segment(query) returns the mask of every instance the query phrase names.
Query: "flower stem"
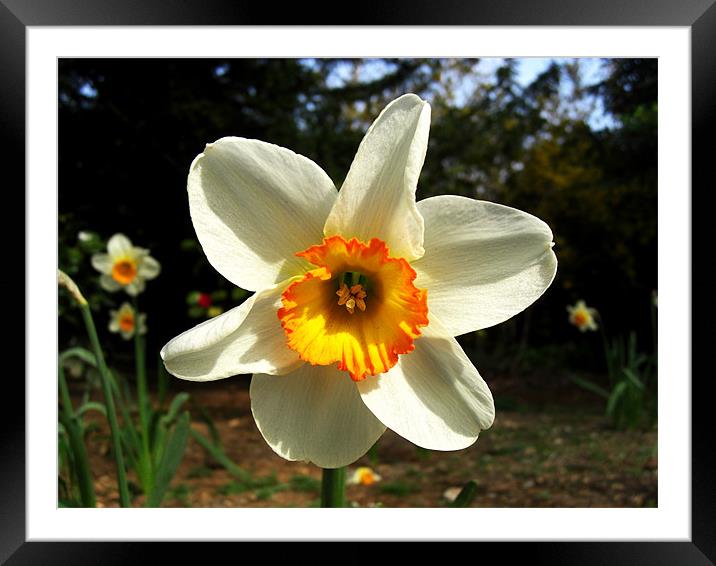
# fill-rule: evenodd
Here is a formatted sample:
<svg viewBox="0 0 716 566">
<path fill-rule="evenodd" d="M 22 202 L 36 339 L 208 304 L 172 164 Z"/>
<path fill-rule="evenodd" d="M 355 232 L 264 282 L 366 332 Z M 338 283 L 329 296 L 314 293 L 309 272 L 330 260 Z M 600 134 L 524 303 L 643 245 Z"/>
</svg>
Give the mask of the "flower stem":
<svg viewBox="0 0 716 566">
<path fill-rule="evenodd" d="M 103 392 L 109 421 L 117 471 L 117 476 L 120 499 L 121 507 L 130 507 L 131 503 L 128 488 L 119 427 L 116 415 L 116 411 L 111 389 L 109 373 L 101 348 L 89 305 L 85 302 L 84 304 L 79 304 L 87 331 L 96 359 L 101 379 Z"/>
<path fill-rule="evenodd" d="M 345 507 L 345 468 L 338 468 L 336 469 L 323 469 L 322 474 L 321 501 L 321 507 L 326 508 L 340 508 Z"/>
<path fill-rule="evenodd" d="M 133 299 L 133 304 L 135 320 L 134 340 L 135 352 L 135 361 L 137 384 L 137 395 L 141 429 L 142 455 L 140 466 L 141 468 L 141 474 L 145 492 L 149 493 L 153 485 L 153 473 L 151 456 L 149 443 L 150 425 L 150 410 L 146 376 L 145 351 L 144 339 L 140 332 L 138 300 L 136 296 Z"/>
</svg>

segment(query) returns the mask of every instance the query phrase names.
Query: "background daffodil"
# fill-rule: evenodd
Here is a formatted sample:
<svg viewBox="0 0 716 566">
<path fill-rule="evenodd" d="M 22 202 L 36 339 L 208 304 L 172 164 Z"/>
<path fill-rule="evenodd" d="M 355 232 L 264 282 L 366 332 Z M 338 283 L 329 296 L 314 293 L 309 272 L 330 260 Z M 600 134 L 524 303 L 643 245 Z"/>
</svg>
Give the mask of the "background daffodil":
<svg viewBox="0 0 716 566">
<path fill-rule="evenodd" d="M 109 329 L 111 332 L 118 333 L 126 340 L 131 339 L 137 330 L 141 334 L 146 334 L 146 314 L 142 313 L 137 314 L 132 306 L 125 301 L 118 310 L 110 310 L 110 318 Z"/>
<path fill-rule="evenodd" d="M 204 381 L 252 373 L 251 404 L 257 426 L 272 449 L 288 460 L 308 460 L 324 468 L 344 467 L 362 456 L 388 427 L 413 443 L 428 449 L 453 450 L 469 447 L 494 420 L 494 403 L 489 388 L 453 337 L 501 323 L 532 304 L 553 281 L 557 265 L 550 228 L 538 218 L 506 206 L 455 196 L 439 196 L 416 203 L 415 194 L 428 143 L 430 105 L 411 93 L 390 102 L 366 133 L 340 191 L 317 164 L 287 149 L 256 140 L 228 137 L 207 146 L 191 165 L 188 181 L 190 213 L 197 235 L 210 263 L 232 283 L 256 293 L 241 305 L 174 338 L 161 351 L 167 371 L 185 380 Z"/>
<path fill-rule="evenodd" d="M 113 292 L 123 289 L 131 296 L 136 296 L 145 289 L 145 281 L 157 277 L 160 271 L 160 263 L 149 255 L 149 250 L 133 246 L 130 240 L 124 235 L 119 233 L 111 236 L 107 246 L 108 253 L 102 253 L 94 254 L 91 259 L 93 267 L 101 273 L 100 284 L 107 291 Z"/>
<path fill-rule="evenodd" d="M 368 486 L 381 481 L 382 477 L 369 467 L 362 466 L 357 468 L 348 479 L 347 482 L 350 485 L 361 485 Z"/>
<path fill-rule="evenodd" d="M 596 322 L 597 310 L 593 308 L 588 307 L 583 300 L 579 300 L 576 304 L 567 306 L 568 315 L 570 323 L 577 327 L 581 332 L 585 332 L 588 330 L 595 331 L 599 328 Z"/>
</svg>

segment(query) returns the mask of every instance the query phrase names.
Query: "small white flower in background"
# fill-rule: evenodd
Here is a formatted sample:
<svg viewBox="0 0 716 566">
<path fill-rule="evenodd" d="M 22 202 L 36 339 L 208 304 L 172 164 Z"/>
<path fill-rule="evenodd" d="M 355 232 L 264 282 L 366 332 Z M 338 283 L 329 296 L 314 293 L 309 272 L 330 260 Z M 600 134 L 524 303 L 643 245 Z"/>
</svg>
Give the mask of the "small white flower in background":
<svg viewBox="0 0 716 566">
<path fill-rule="evenodd" d="M 569 322 L 578 328 L 582 333 L 588 330 L 593 331 L 598 330 L 598 326 L 596 322 L 597 310 L 593 308 L 589 308 L 583 300 L 579 300 L 575 305 L 566 307 L 569 314 Z"/>
<path fill-rule="evenodd" d="M 369 486 L 382 480 L 381 476 L 368 467 L 358 467 L 347 481 L 348 484 Z"/>
<path fill-rule="evenodd" d="M 101 273 L 100 284 L 107 291 L 113 292 L 123 289 L 131 296 L 136 296 L 145 289 L 145 281 L 157 277 L 160 271 L 160 263 L 149 255 L 149 250 L 133 246 L 130 240 L 122 234 L 116 234 L 110 238 L 107 247 L 109 253 L 99 253 L 92 256 L 91 260 L 92 266 Z"/>
<path fill-rule="evenodd" d="M 228 136 L 206 146 L 191 164 L 188 180 L 189 209 L 197 237 L 211 265 L 238 287 L 256 292 L 242 304 L 183 333 L 166 344 L 160 353 L 168 372 L 185 380 L 206 381 L 253 373 L 250 387 L 251 409 L 260 433 L 276 453 L 287 459 L 309 461 L 323 468 L 341 468 L 361 458 L 388 427 L 411 442 L 426 449 L 457 450 L 471 446 L 495 418 L 494 401 L 488 386 L 454 337 L 504 322 L 536 301 L 553 281 L 557 267 L 552 231 L 542 220 L 511 207 L 447 194 L 416 202 L 416 188 L 428 145 L 431 106 L 412 93 L 391 101 L 368 130 L 339 192 L 318 164 L 287 149 L 261 141 Z"/>
<path fill-rule="evenodd" d="M 110 311 L 110 316 L 109 331 L 116 333 L 120 333 L 122 337 L 126 340 L 133 338 L 136 330 L 138 329 L 140 335 L 146 333 L 146 314 L 142 313 L 137 317 L 133 308 L 129 303 L 124 302 L 119 309 Z"/>
</svg>

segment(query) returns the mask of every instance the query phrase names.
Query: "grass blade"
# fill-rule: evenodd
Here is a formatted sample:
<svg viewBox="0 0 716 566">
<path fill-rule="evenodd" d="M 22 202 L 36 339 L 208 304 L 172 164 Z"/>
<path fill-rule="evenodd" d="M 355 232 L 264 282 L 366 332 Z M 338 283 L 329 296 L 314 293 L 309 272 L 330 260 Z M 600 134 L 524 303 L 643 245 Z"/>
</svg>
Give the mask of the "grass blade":
<svg viewBox="0 0 716 566">
<path fill-rule="evenodd" d="M 173 431 L 168 441 L 161 461 L 155 475 L 154 487 L 149 495 L 145 507 L 159 507 L 172 479 L 177 471 L 183 457 L 187 442 L 190 428 L 190 417 L 188 412 L 184 412 L 179 418 Z"/>
<path fill-rule="evenodd" d="M 222 465 L 231 473 L 242 480 L 248 482 L 252 480 L 252 475 L 238 466 L 230 459 L 226 455 L 221 448 L 218 447 L 213 444 L 200 433 L 193 429 L 190 429 L 190 434 L 216 461 Z"/>
</svg>

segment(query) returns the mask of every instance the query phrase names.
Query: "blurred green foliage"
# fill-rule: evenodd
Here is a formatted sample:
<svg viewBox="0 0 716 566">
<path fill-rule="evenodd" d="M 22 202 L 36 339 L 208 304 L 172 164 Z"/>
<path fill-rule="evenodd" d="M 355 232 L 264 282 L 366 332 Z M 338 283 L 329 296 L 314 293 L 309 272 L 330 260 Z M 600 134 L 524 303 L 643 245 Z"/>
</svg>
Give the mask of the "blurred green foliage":
<svg viewBox="0 0 716 566">
<path fill-rule="evenodd" d="M 656 288 L 657 184 L 657 68 L 656 59 L 604 59 L 601 78 L 586 85 L 577 60 L 556 60 L 527 84 L 519 80 L 519 60 L 505 59 L 485 73 L 475 59 L 315 59 L 60 59 L 59 64 L 59 210 L 60 266 L 91 294 L 98 290 L 97 275 L 89 264 L 91 245 L 77 238 L 81 231 L 95 232 L 99 242 L 121 231 L 163 263 L 161 276 L 150 284 L 141 299 L 150 327 L 150 352 L 196 322 L 187 315 L 186 296 L 192 291 L 232 293 L 233 286 L 208 265 L 194 234 L 188 211 L 186 177 L 192 160 L 207 144 L 227 135 L 260 139 L 292 149 L 321 165 L 339 188 L 366 129 L 388 101 L 405 92 L 415 92 L 430 101 L 432 108 L 431 138 L 418 189 L 418 199 L 448 192 L 514 206 L 544 219 L 554 231 L 559 267 L 555 283 L 533 307 L 498 327 L 460 338 L 469 353 L 480 358 L 480 367 L 508 372 L 544 370 L 562 365 L 604 369 L 598 346 L 577 338 L 568 324 L 563 306 L 585 296 L 609 319 L 616 334 L 635 329 L 638 336 L 647 335 L 649 320 L 639 316 L 638 302 Z M 69 344 L 76 321 L 62 316 L 59 339 Z M 125 297 L 89 297 L 99 309 Z M 597 128 L 589 118 L 597 108 L 610 120 Z"/>
</svg>

